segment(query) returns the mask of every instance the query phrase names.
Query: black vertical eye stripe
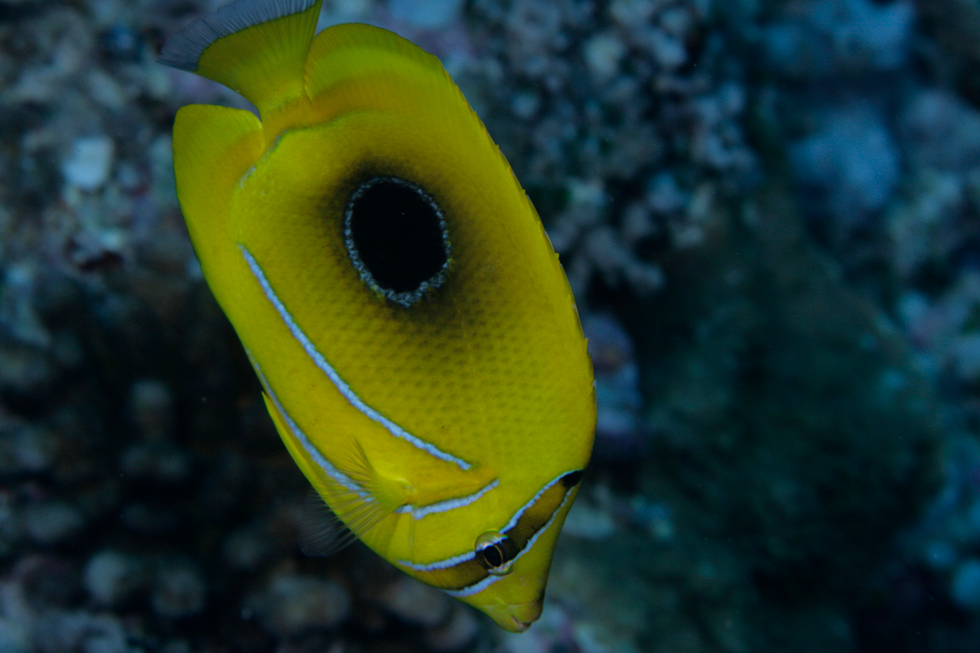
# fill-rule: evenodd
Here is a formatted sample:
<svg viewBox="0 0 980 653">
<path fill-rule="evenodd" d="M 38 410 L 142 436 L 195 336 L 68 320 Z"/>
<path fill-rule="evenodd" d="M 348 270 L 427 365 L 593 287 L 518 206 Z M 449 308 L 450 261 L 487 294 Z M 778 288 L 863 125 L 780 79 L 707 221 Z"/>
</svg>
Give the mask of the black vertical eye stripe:
<svg viewBox="0 0 980 653">
<path fill-rule="evenodd" d="M 520 551 L 524 550 L 528 543 L 549 521 L 564 501 L 567 494 L 578 482 L 581 477 L 581 471 L 574 471 L 559 477 L 558 482 L 552 482 L 537 498 L 534 502 L 527 506 L 515 524 L 503 532 L 504 535 L 510 537 L 515 543 Z M 569 485 L 565 485 L 565 480 L 570 478 L 574 482 Z"/>
<path fill-rule="evenodd" d="M 519 557 L 526 551 L 538 534 L 545 529 L 565 502 L 568 496 L 581 479 L 581 469 L 561 475 L 545 486 L 534 500 L 522 509 L 513 524 L 501 532 L 501 536 L 510 539 L 506 548 L 513 547 L 514 555 L 500 563 L 504 564 Z M 490 575 L 474 553 L 473 557 L 449 567 L 422 571 L 426 582 L 438 588 L 453 592 L 460 592 L 481 582 Z"/>
</svg>

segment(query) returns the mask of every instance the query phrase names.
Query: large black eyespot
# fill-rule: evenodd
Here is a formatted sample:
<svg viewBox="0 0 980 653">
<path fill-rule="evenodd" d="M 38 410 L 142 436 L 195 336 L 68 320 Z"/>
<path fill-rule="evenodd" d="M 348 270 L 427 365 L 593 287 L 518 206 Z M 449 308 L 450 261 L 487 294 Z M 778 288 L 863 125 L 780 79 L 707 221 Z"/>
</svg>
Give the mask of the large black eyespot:
<svg viewBox="0 0 980 653">
<path fill-rule="evenodd" d="M 511 571 L 514 560 L 519 552 L 517 546 L 510 537 L 494 531 L 490 531 L 481 535 L 476 541 L 475 554 L 477 559 L 487 572 L 493 575 L 506 575 Z"/>
<path fill-rule="evenodd" d="M 344 222 L 345 243 L 354 265 L 365 282 L 390 300 L 409 307 L 430 290 L 443 284 L 450 257 L 450 246 L 446 224 L 442 211 L 431 196 L 414 183 L 395 177 L 375 177 L 360 185 L 352 194 L 345 209 Z"/>
</svg>

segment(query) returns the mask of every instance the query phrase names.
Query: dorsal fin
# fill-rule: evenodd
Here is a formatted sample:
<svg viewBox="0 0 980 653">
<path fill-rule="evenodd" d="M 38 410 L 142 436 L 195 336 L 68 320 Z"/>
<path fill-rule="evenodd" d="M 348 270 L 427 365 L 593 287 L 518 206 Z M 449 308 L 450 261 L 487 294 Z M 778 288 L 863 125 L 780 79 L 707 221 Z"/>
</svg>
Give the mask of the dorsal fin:
<svg viewBox="0 0 980 653">
<path fill-rule="evenodd" d="M 404 76 L 417 78 L 420 73 L 458 94 L 453 83 L 437 58 L 400 36 L 385 29 L 365 24 L 352 23 L 332 26 L 319 34 L 312 45 L 306 65 L 307 94 L 313 99 L 346 82 L 367 78 L 369 83 L 376 80 L 378 75 L 384 75 L 388 79 Z M 463 99 L 462 106 L 468 106 Z"/>
<path fill-rule="evenodd" d="M 172 36 L 163 49 L 159 61 L 166 65 L 193 72 L 223 84 L 244 96 L 263 113 L 304 94 L 304 69 L 307 56 L 314 37 L 322 0 L 236 0 L 213 13 L 202 17 Z"/>
</svg>

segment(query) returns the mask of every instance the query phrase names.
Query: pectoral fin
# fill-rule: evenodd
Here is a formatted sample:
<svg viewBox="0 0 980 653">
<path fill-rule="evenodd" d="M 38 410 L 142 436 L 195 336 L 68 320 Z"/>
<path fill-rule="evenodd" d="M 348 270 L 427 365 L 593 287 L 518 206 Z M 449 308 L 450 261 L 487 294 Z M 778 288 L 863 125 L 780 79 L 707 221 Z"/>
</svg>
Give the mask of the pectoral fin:
<svg viewBox="0 0 980 653">
<path fill-rule="evenodd" d="M 304 551 L 312 555 L 326 555 L 341 549 L 356 537 L 360 537 L 402 506 L 411 502 L 414 492 L 407 482 L 382 476 L 370 463 L 361 447 L 351 439 L 346 447 L 340 447 L 342 453 L 335 462 L 329 461 L 317 450 L 294 422 L 284 412 L 272 396 L 263 393 L 266 406 L 285 445 L 325 505 L 308 501 L 301 540 Z"/>
</svg>

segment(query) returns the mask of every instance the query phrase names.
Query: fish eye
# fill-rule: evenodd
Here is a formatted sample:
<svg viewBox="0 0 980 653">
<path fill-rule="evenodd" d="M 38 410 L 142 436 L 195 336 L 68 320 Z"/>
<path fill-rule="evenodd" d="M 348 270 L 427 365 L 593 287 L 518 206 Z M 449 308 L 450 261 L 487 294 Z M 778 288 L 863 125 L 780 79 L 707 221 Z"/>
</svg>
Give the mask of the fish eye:
<svg viewBox="0 0 980 653">
<path fill-rule="evenodd" d="M 407 307 L 419 300 L 427 291 L 439 287 L 444 280 L 450 254 L 449 240 L 445 218 L 434 198 L 414 183 L 395 177 L 375 177 L 359 185 L 351 195 L 344 212 L 344 240 L 353 264 L 369 287 L 381 293 L 388 299 Z"/>
<path fill-rule="evenodd" d="M 511 570 L 515 559 L 519 551 L 511 538 L 494 531 L 490 531 L 483 534 L 477 539 L 475 549 L 476 558 L 488 573 L 501 576 L 508 574 Z"/>
</svg>

